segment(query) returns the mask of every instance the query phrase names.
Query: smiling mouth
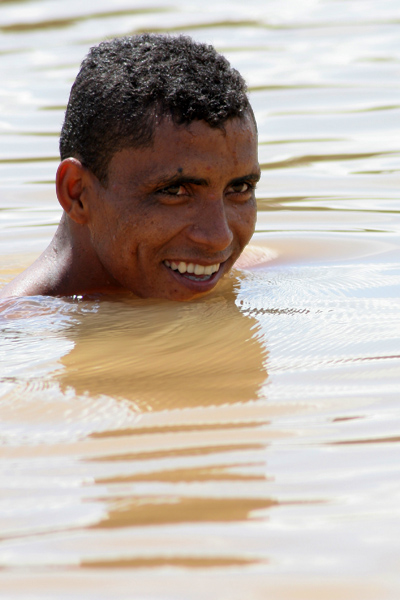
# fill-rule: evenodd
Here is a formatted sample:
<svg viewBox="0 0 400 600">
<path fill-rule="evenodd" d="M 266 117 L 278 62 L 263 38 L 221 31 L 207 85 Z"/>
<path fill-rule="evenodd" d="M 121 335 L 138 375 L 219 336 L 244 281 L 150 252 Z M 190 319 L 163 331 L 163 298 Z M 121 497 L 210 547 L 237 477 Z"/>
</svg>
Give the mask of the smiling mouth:
<svg viewBox="0 0 400 600">
<path fill-rule="evenodd" d="M 187 263 L 183 261 L 177 262 L 165 260 L 164 263 L 167 267 L 174 271 L 178 271 L 182 276 L 193 281 L 201 282 L 207 281 L 211 279 L 214 273 L 218 272 L 221 263 L 217 263 L 212 265 L 208 265 L 206 266 L 195 263 Z"/>
</svg>

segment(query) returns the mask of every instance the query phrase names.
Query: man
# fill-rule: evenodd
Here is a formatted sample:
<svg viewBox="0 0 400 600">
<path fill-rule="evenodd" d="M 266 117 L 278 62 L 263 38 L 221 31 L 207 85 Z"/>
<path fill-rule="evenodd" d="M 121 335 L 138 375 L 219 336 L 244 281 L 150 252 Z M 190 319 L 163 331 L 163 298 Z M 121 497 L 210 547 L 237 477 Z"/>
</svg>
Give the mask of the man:
<svg viewBox="0 0 400 600">
<path fill-rule="evenodd" d="M 247 97 L 244 79 L 213 48 L 184 37 L 145 34 L 103 42 L 90 50 L 73 85 L 60 138 L 61 163 L 56 176 L 57 195 L 64 212 L 53 240 L 36 262 L 1 291 L 0 296 L 55 295 L 60 296 L 129 291 L 143 298 L 154 297 L 185 301 L 209 292 L 231 268 L 252 236 L 256 215 L 254 189 L 260 175 L 257 157 L 257 132 L 254 116 Z"/>
</svg>

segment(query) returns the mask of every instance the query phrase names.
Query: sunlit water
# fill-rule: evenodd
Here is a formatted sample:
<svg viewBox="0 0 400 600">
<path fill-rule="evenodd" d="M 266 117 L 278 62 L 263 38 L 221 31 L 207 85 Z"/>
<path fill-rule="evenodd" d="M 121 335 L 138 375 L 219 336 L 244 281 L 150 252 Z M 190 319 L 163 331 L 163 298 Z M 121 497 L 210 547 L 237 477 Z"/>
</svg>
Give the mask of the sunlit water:
<svg viewBox="0 0 400 600">
<path fill-rule="evenodd" d="M 210 297 L 187 304 L 132 299 L 129 295 L 85 300 L 36 297 L 1 301 L 0 417 L 1 421 L 0 598 L 90 600 L 144 598 L 161 600 L 330 599 L 381 600 L 400 597 L 400 222 L 399 175 L 400 7 L 397 0 L 299 1 L 123 0 L 98 0 L 95 7 L 77 0 L 31 0 L 0 3 L 0 278 L 1 286 L 32 261 L 50 240 L 60 216 L 53 185 L 58 158 L 58 136 L 71 83 L 89 46 L 107 37 L 146 30 L 183 32 L 216 45 L 247 78 L 260 132 L 260 157 L 264 174 L 258 189 L 259 218 L 249 257 Z"/>
</svg>

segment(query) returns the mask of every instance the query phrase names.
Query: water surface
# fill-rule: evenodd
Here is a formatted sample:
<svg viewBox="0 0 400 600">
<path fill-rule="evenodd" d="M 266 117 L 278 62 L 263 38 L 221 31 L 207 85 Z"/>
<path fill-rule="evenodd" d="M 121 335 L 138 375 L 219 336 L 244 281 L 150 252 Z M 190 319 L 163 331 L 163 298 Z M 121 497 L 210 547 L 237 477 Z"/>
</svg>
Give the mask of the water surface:
<svg viewBox="0 0 400 600">
<path fill-rule="evenodd" d="M 61 214 L 54 194 L 54 176 L 58 161 L 58 137 L 70 87 L 88 47 L 104 38 L 144 31 L 183 32 L 216 45 L 247 78 L 259 127 L 262 176 L 258 189 L 259 218 L 247 259 L 208 298 L 185 304 L 123 296 L 85 299 L 35 297 L 1 301 L 0 384 L 1 460 L 0 537 L 0 598 L 102 600 L 111 598 L 204 599 L 394 599 L 400 595 L 400 452 L 400 278 L 399 119 L 400 9 L 395 1 L 324 0 L 303 2 L 169 0 L 97 2 L 95 9 L 79 1 L 24 0 L 0 3 L 0 286 L 32 262 L 50 240 Z"/>
</svg>

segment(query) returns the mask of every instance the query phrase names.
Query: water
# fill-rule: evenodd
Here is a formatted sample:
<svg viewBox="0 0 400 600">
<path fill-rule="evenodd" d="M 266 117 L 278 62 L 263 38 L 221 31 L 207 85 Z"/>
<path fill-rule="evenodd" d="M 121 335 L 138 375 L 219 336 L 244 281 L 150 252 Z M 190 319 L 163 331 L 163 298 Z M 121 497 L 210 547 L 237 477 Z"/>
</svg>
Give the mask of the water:
<svg viewBox="0 0 400 600">
<path fill-rule="evenodd" d="M 0 401 L 1 434 L 0 563 L 0 598 L 10 599 L 71 599 L 148 598 L 153 600 L 346 598 L 383 600 L 400 596 L 400 409 L 399 108 L 400 10 L 396 1 L 310 0 L 306 2 L 162 0 L 139 3 L 135 0 L 98 1 L 95 9 L 79 1 L 26 0 L 0 3 L 0 227 L 0 286 L 33 261 L 50 240 L 60 216 L 53 185 L 58 159 L 58 136 L 71 83 L 89 46 L 105 38 L 144 30 L 182 32 L 216 45 L 247 78 L 259 127 L 263 176 L 258 189 L 259 219 L 249 253 L 259 261 L 255 269 L 245 262 L 208 298 L 186 304 L 132 299 L 129 295 L 90 300 L 35 298 L 2 301 Z"/>
</svg>

